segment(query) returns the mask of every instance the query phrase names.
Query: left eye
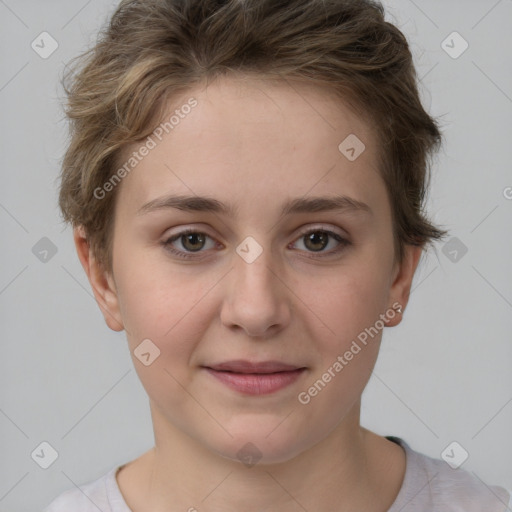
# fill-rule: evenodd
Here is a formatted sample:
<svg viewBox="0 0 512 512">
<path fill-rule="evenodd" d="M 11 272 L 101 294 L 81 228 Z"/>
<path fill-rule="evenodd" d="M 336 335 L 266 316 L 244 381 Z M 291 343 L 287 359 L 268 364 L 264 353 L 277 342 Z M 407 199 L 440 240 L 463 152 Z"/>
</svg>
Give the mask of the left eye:
<svg viewBox="0 0 512 512">
<path fill-rule="evenodd" d="M 338 234 L 331 231 L 318 229 L 314 229 L 302 234 L 298 240 L 303 240 L 307 251 L 319 253 L 317 252 L 335 253 L 345 246 L 348 245 L 348 241 L 343 238 Z M 324 250 L 334 238 L 335 244 L 335 249 L 328 251 L 324 251 Z"/>
<path fill-rule="evenodd" d="M 162 242 L 163 246 L 171 253 L 182 258 L 188 259 L 196 257 L 194 253 L 205 252 L 201 250 L 215 248 L 216 242 L 208 235 L 202 232 L 191 230 L 187 230 L 174 235 Z M 297 240 L 302 241 L 306 252 L 319 253 L 319 257 L 325 256 L 337 253 L 350 244 L 349 242 L 338 234 L 328 230 L 318 229 L 314 229 L 309 231 L 302 233 Z M 334 240 L 335 241 L 334 248 L 328 251 L 323 250 Z M 178 241 L 181 245 L 182 249 L 176 249 L 175 244 Z M 294 247 L 297 242 L 294 242 L 287 247 Z M 208 238 L 210 241 L 210 247 L 206 247 Z"/>
</svg>

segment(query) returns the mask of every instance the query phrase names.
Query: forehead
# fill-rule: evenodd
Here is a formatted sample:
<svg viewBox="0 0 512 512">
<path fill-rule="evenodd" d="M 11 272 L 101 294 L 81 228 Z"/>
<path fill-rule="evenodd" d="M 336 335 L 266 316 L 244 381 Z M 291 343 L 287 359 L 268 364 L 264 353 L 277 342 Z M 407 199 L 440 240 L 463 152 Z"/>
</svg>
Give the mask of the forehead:
<svg viewBox="0 0 512 512">
<path fill-rule="evenodd" d="M 312 191 L 322 193 L 333 189 L 357 199 L 374 195 L 376 181 L 380 180 L 376 142 L 372 126 L 358 114 L 349 101 L 343 101 L 326 88 L 287 80 L 274 81 L 249 77 L 216 79 L 213 83 L 198 85 L 180 97 L 169 101 L 167 112 L 151 137 L 154 146 L 140 161 L 123 181 L 122 186 L 130 196 L 130 205 L 140 205 L 167 191 L 185 194 L 214 195 L 224 202 L 233 202 L 235 197 L 245 197 L 245 201 L 260 201 L 265 196 L 269 201 L 280 196 L 300 196 Z M 125 161 L 141 145 L 135 143 L 122 154 Z"/>
<path fill-rule="evenodd" d="M 276 80 L 246 76 L 234 78 L 219 78 L 207 85 L 196 86 L 189 94 L 197 99 L 198 104 L 187 124 L 199 136 L 208 137 L 209 141 L 218 142 L 220 146 L 240 147 L 244 143 L 248 146 L 252 140 L 256 143 L 266 139 L 270 144 L 269 148 L 289 142 L 311 149 L 321 147 L 325 150 L 337 149 L 338 138 L 348 131 L 365 140 L 369 146 L 374 146 L 372 127 L 363 117 L 355 102 L 338 96 L 327 87 L 314 84 L 286 79 Z M 180 99 L 183 104 L 186 96 Z"/>
</svg>

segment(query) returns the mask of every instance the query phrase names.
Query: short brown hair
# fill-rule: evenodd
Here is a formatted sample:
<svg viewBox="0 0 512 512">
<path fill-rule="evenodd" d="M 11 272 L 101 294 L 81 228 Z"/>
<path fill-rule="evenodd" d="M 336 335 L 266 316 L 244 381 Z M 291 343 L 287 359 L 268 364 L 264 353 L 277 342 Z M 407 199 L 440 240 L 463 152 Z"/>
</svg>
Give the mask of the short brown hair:
<svg viewBox="0 0 512 512">
<path fill-rule="evenodd" d="M 368 0 L 123 0 L 91 49 L 76 58 L 78 66 L 65 75 L 63 82 L 68 99 L 66 110 L 71 126 L 71 139 L 63 160 L 59 203 L 65 220 L 83 228 L 97 258 L 107 269 L 111 270 L 111 245 L 116 189 L 99 201 L 93 192 L 114 174 L 117 157 L 126 146 L 149 135 L 169 98 L 185 92 L 201 82 L 231 73 L 281 79 L 292 79 L 325 86 L 342 98 L 351 98 L 376 128 L 381 149 L 380 171 L 385 182 L 391 203 L 396 260 L 402 262 L 405 244 L 421 246 L 445 236 L 446 232 L 437 228 L 425 217 L 424 204 L 428 190 L 430 158 L 442 141 L 437 123 L 423 108 L 418 93 L 416 73 L 407 41 L 399 29 L 385 21 L 382 4 Z"/>
</svg>

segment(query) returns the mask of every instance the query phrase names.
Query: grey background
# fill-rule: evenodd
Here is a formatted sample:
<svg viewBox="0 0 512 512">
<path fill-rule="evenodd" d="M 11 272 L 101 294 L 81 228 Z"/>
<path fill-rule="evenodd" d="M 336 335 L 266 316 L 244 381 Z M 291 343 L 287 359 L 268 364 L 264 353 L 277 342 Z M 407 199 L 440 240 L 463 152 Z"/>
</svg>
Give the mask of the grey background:
<svg viewBox="0 0 512 512">
<path fill-rule="evenodd" d="M 0 268 L 0 303 L 2 335 L 0 410 L 0 512 L 38 511 L 62 491 L 99 477 L 114 466 L 132 459 L 153 445 L 153 438 L 146 396 L 135 375 L 123 333 L 113 333 L 106 327 L 74 251 L 70 229 L 62 225 L 57 207 L 57 178 L 67 134 L 60 102 L 63 95 L 59 83 L 64 64 L 92 43 L 98 29 L 116 2 L 65 0 L 0 0 L 1 40 L 0 94 L 2 133 L 2 185 L 0 189 L 0 226 L 2 238 L 2 264 Z M 446 143 L 435 164 L 429 207 L 433 220 L 447 227 L 469 250 L 455 262 L 443 242 L 423 260 L 415 278 L 411 300 L 402 325 L 385 331 L 381 356 L 363 398 L 362 424 L 380 434 L 401 436 L 415 449 L 437 458 L 451 441 L 458 441 L 470 454 L 463 466 L 486 482 L 512 488 L 512 305 L 511 238 L 512 200 L 512 161 L 511 126 L 512 117 L 511 0 L 453 1 L 389 0 L 389 18 L 400 26 L 412 43 L 426 105 L 435 116 L 441 116 Z M 42 31 L 48 31 L 60 46 L 48 59 L 42 59 L 30 46 Z M 468 50 L 455 60 L 442 49 L 441 42 L 455 30 L 470 44 Z M 59 457 L 48 469 L 40 468 L 30 454 L 44 440 L 57 450 Z M 42 237 L 50 239 L 58 251 L 44 263 L 31 251 Z"/>
</svg>

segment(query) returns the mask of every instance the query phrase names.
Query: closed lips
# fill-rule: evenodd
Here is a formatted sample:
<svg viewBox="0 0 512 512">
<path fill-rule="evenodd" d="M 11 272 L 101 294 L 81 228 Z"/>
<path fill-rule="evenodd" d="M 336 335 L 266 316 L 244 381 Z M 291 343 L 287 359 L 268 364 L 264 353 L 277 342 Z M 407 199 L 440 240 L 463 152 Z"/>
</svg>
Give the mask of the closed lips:
<svg viewBox="0 0 512 512">
<path fill-rule="evenodd" d="M 234 361 L 225 362 L 204 367 L 210 374 L 227 387 L 239 393 L 246 395 L 267 395 L 276 392 L 293 384 L 307 368 L 274 361 L 254 362 L 238 360 Z"/>
<path fill-rule="evenodd" d="M 207 368 L 217 371 L 221 371 L 246 374 L 266 374 L 282 372 L 289 372 L 305 368 L 299 366 L 287 364 L 276 361 L 253 362 L 242 360 L 238 360 L 234 361 L 229 361 L 207 366 Z"/>
</svg>

